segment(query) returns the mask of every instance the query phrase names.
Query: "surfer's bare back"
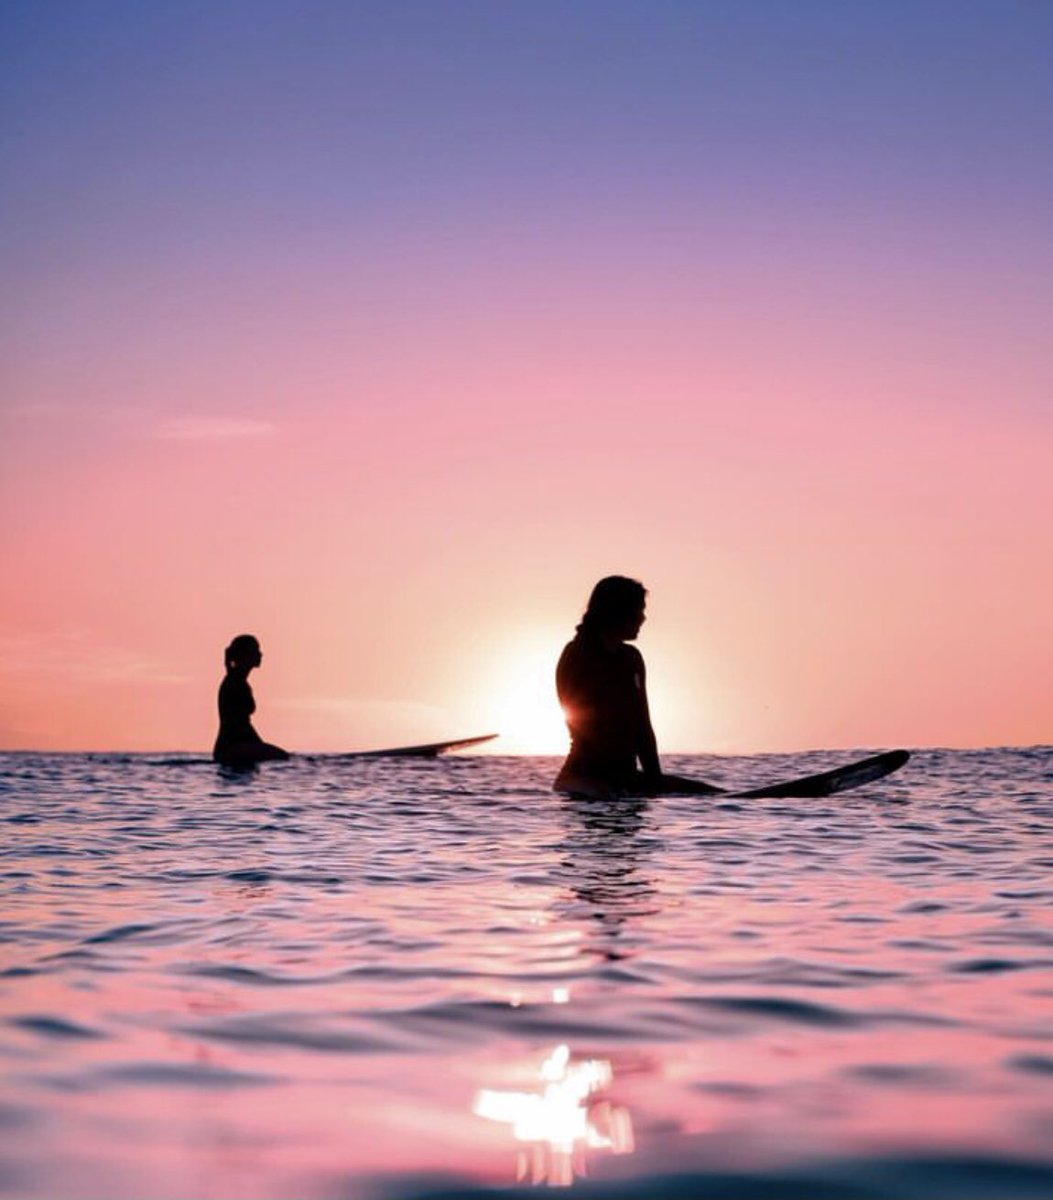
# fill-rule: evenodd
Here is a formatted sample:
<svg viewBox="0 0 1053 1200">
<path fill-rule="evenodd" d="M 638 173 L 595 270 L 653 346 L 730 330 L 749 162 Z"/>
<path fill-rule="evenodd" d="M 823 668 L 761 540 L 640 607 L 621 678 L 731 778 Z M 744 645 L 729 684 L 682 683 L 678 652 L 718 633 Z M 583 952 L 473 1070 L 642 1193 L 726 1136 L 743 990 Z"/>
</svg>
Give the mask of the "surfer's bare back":
<svg viewBox="0 0 1053 1200">
<path fill-rule="evenodd" d="M 556 671 L 557 690 L 571 737 L 570 752 L 555 781 L 554 790 L 570 794 L 601 798 L 622 795 L 651 796 L 664 793 L 711 794 L 722 790 L 700 781 L 669 775 L 662 771 L 649 711 L 644 660 L 633 642 L 644 624 L 647 592 L 640 582 L 623 576 L 609 576 L 596 583 L 573 640 L 563 650 Z"/>
</svg>

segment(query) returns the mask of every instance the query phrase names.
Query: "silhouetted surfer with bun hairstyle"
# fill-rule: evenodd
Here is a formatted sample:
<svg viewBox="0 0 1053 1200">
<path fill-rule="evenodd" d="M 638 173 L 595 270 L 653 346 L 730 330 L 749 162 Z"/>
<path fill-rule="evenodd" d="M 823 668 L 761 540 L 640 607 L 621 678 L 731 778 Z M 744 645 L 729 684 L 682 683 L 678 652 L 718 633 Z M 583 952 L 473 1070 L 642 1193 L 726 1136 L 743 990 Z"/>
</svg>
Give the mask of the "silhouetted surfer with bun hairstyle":
<svg viewBox="0 0 1053 1200">
<path fill-rule="evenodd" d="M 602 798 L 620 795 L 651 796 L 664 793 L 711 794 L 722 790 L 705 783 L 662 773 L 649 712 L 644 661 L 639 651 L 628 643 L 636 639 L 645 620 L 646 590 L 640 582 L 619 575 L 602 578 L 595 586 L 573 640 L 563 650 L 556 671 L 557 690 L 571 737 L 571 750 L 553 785 L 557 792 Z"/>
<path fill-rule="evenodd" d="M 219 688 L 218 703 L 220 726 L 213 752 L 213 760 L 227 766 L 246 767 L 260 761 L 288 759 L 289 755 L 285 750 L 263 741 L 252 725 L 251 717 L 255 710 L 255 701 L 248 679 L 248 674 L 262 663 L 262 654 L 258 640 L 253 635 L 243 634 L 234 638 L 224 653 L 226 674 Z"/>
</svg>

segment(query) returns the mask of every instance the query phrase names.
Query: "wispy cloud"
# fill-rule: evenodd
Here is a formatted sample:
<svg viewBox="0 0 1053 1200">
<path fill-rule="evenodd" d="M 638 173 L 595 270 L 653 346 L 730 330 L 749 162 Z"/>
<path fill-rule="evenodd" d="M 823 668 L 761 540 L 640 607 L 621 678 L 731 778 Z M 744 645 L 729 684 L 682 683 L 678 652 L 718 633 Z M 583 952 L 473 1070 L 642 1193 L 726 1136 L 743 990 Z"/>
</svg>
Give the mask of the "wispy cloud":
<svg viewBox="0 0 1053 1200">
<path fill-rule="evenodd" d="M 152 657 L 96 640 L 88 630 L 66 630 L 46 635 L 17 634 L 0 635 L 0 676 L 15 678 L 86 680 L 98 683 L 114 683 L 131 681 L 154 684 L 179 685 L 188 682 L 188 676 L 172 671 L 168 665 Z"/>
<path fill-rule="evenodd" d="M 445 710 L 439 707 L 412 701 L 318 696 L 307 696 L 281 699 L 274 702 L 274 707 L 288 710 L 321 714 L 350 719 L 400 718 L 430 723 L 440 720 L 445 716 Z"/>
<path fill-rule="evenodd" d="M 278 425 L 267 420 L 218 414 L 191 414 L 167 417 L 145 413 L 137 406 L 62 399 L 6 401 L 0 410 L 6 418 L 25 420 L 95 422 L 109 428 L 128 429 L 160 440 L 196 441 L 227 440 L 267 437 L 278 433 Z"/>
<path fill-rule="evenodd" d="M 49 420 L 57 418 L 64 420 L 99 421 L 106 423 L 132 424 L 141 420 L 141 409 L 133 404 L 120 404 L 73 398 L 34 400 L 12 399 L 3 403 L 2 410 L 5 416 L 29 420 Z"/>
<path fill-rule="evenodd" d="M 245 418 L 229 417 L 214 415 L 198 415 L 169 419 L 158 426 L 155 436 L 162 439 L 173 440 L 228 440 L 271 436 L 277 432 L 277 426 L 270 422 Z"/>
<path fill-rule="evenodd" d="M 77 406 L 71 402 L 59 401 L 33 401 L 9 400 L 2 406 L 5 414 L 12 417 L 25 418 L 48 417 L 56 415 L 64 416 L 76 410 Z"/>
</svg>

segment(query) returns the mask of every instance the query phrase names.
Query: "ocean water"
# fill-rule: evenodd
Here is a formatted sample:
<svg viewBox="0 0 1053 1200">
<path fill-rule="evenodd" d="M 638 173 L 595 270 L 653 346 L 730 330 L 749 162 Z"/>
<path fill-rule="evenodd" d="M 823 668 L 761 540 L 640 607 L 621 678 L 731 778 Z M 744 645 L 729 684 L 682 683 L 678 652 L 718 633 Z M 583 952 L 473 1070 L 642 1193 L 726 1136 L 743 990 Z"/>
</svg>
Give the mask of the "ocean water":
<svg viewBox="0 0 1053 1200">
<path fill-rule="evenodd" d="M 675 799 L 605 805 L 561 800 L 549 791 L 555 760 L 474 756 L 431 761 L 316 757 L 236 775 L 178 756 L 0 754 L 0 1195 L 27 1200 L 375 1200 L 534 1195 L 548 1185 L 592 1198 L 713 1197 L 813 1200 L 1053 1197 L 1053 750 L 922 751 L 895 777 L 822 801 Z M 740 786 L 838 765 L 851 753 L 669 760 L 673 769 Z"/>
</svg>

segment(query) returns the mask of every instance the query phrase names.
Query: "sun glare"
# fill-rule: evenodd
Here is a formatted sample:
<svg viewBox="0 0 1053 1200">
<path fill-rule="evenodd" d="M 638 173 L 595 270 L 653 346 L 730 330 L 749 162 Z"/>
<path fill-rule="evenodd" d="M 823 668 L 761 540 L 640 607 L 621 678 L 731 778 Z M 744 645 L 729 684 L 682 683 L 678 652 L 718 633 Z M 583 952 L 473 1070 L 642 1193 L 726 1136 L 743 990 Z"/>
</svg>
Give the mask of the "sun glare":
<svg viewBox="0 0 1053 1200">
<path fill-rule="evenodd" d="M 565 753 L 568 746 L 567 728 L 555 693 L 554 673 L 555 663 L 551 639 L 542 639 L 536 644 L 520 644 L 497 664 L 494 676 L 492 707 L 496 729 L 502 734 L 494 748 L 497 753 L 554 755 Z"/>
</svg>

